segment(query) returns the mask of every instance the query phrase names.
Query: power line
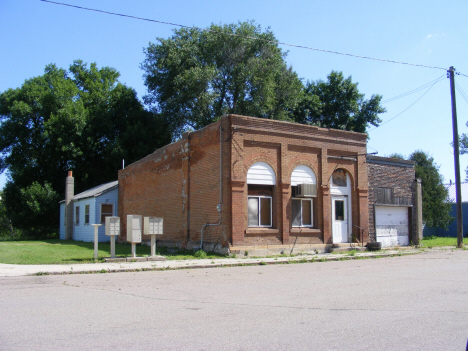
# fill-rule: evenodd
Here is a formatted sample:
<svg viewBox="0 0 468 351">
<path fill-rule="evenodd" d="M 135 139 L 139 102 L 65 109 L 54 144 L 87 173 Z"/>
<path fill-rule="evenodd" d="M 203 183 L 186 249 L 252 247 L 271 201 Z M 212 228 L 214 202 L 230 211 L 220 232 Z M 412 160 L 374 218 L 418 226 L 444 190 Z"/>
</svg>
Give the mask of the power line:
<svg viewBox="0 0 468 351">
<path fill-rule="evenodd" d="M 465 101 L 466 102 L 468 103 L 468 95 L 466 94 L 458 83 L 455 83 L 456 87 L 456 89 L 460 94 Z"/>
<path fill-rule="evenodd" d="M 140 17 L 95 9 L 74 5 L 48 0 L 40 0 L 40 1 L 58 5 L 66 6 L 79 9 L 97 12 L 117 16 L 135 19 L 145 21 L 191 29 L 202 31 L 206 31 L 238 37 L 241 37 L 246 39 L 257 40 L 267 42 L 274 44 L 310 50 L 327 53 L 352 57 L 357 58 L 377 61 L 411 66 L 443 70 L 447 72 L 447 69 L 441 67 L 410 63 L 392 60 L 370 57 L 335 51 L 316 48 L 300 45 L 291 44 L 283 42 L 258 38 L 255 37 L 245 36 L 233 33 L 227 33 L 209 29 L 202 29 L 197 27 L 184 25 L 156 20 Z"/>
<path fill-rule="evenodd" d="M 407 92 L 386 100 L 382 101 L 383 104 L 388 103 L 407 96 L 417 92 L 427 87 L 441 79 L 441 78 L 445 76 L 443 74 L 442 76 L 434 80 L 419 87 Z"/>
<path fill-rule="evenodd" d="M 382 123 L 378 126 L 367 131 L 369 132 L 374 130 L 388 123 L 396 118 L 405 112 L 418 102 L 423 97 L 431 90 L 434 85 L 440 81 L 441 81 L 443 76 L 441 76 L 415 101 L 409 106 L 398 114 L 392 118 L 383 123 Z"/>
</svg>

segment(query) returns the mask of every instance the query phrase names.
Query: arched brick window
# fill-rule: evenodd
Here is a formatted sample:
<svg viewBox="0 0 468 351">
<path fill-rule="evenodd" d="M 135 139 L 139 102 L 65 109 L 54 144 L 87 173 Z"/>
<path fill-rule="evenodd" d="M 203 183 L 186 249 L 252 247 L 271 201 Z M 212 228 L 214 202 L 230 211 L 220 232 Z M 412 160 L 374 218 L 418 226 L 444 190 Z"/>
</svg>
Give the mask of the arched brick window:
<svg viewBox="0 0 468 351">
<path fill-rule="evenodd" d="M 257 162 L 250 167 L 247 173 L 248 195 L 248 227 L 272 227 L 272 210 L 273 188 L 276 183 L 276 177 L 273 168 L 265 162 Z"/>
<path fill-rule="evenodd" d="M 305 165 L 298 165 L 293 171 L 291 175 L 291 188 L 292 192 L 291 209 L 292 227 L 314 227 L 314 206 L 315 204 L 314 197 L 316 197 L 316 178 L 315 174 L 311 168 Z"/>
</svg>

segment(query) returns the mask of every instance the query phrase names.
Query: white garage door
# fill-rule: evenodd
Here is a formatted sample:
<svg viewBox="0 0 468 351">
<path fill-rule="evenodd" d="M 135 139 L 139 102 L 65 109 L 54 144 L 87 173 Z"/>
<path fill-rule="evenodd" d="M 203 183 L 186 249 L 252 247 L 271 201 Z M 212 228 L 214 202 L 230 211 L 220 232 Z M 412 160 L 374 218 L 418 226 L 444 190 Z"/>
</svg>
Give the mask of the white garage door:
<svg viewBox="0 0 468 351">
<path fill-rule="evenodd" d="M 382 247 L 397 246 L 397 245 L 404 246 L 409 245 L 408 207 L 394 207 L 376 206 L 375 211 L 376 231 L 377 241 L 382 243 Z"/>
</svg>

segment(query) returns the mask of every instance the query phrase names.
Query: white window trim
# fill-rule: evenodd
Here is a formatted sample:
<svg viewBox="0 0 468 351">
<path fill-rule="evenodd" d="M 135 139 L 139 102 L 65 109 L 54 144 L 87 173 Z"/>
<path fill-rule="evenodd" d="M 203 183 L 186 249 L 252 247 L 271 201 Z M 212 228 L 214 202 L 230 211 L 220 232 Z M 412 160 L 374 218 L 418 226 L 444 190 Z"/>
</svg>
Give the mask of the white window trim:
<svg viewBox="0 0 468 351">
<path fill-rule="evenodd" d="M 267 227 L 272 227 L 272 205 L 273 201 L 272 200 L 272 196 L 264 196 L 252 195 L 248 195 L 248 199 L 251 198 L 258 198 L 258 223 L 260 223 L 256 226 L 252 226 L 248 224 L 248 227 L 264 227 L 269 228 Z M 260 222 L 261 207 L 261 203 L 260 199 L 262 198 L 268 198 L 270 201 L 270 224 L 266 225 L 261 225 Z M 247 207 L 248 209 L 248 204 Z"/>
<path fill-rule="evenodd" d="M 90 204 L 88 203 L 84 205 L 84 220 L 83 224 L 86 225 L 90 225 L 90 217 L 91 219 L 90 214 L 91 214 L 90 211 Z M 86 209 L 88 206 L 88 222 L 86 222 Z"/>
<path fill-rule="evenodd" d="M 301 207 L 300 211 L 301 217 L 301 225 L 297 226 L 298 225 L 292 225 L 292 227 L 297 228 L 301 227 L 312 228 L 314 227 L 314 220 L 313 213 L 314 215 L 313 208 L 313 199 L 311 198 L 297 198 L 293 197 L 292 200 L 301 200 Z M 302 201 L 310 201 L 311 203 L 311 224 L 309 225 L 305 225 L 303 224 L 302 213 Z"/>
<path fill-rule="evenodd" d="M 99 220 L 101 221 L 102 215 L 103 214 L 102 211 L 102 206 L 105 205 L 111 205 L 112 207 L 112 214 L 111 212 L 110 216 L 114 216 L 114 209 L 115 211 L 114 206 L 115 208 L 114 203 L 100 203 L 100 207 Z M 105 224 L 105 220 L 104 222 L 99 222 L 102 224 Z"/>
</svg>

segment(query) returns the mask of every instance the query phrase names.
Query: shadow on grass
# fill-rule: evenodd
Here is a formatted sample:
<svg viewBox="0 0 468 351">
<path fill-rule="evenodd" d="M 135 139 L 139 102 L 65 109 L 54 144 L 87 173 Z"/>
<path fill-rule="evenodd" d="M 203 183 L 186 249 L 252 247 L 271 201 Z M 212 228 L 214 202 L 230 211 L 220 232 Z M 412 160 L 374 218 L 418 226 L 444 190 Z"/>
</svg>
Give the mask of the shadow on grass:
<svg viewBox="0 0 468 351">
<path fill-rule="evenodd" d="M 27 241 L 13 241 L 0 243 L 1 247 L 0 256 L 0 262 L 14 264 L 43 264 L 90 263 L 94 262 L 94 242 L 88 242 L 54 239 L 45 239 L 47 240 Z M 206 259 L 226 258 L 227 256 L 210 252 L 196 252 L 185 249 L 180 249 L 169 247 L 157 246 L 156 255 L 164 256 L 169 260 L 181 260 L 207 258 Z M 120 258 L 131 257 L 131 245 L 128 243 L 116 243 L 115 250 L 115 256 Z M 100 242 L 98 245 L 98 258 L 97 262 L 103 262 L 105 257 L 110 257 L 110 242 Z M 144 244 L 136 244 L 136 255 L 143 257 L 151 255 L 151 248 Z"/>
<path fill-rule="evenodd" d="M 173 260 L 196 259 L 201 258 L 196 256 L 194 251 L 170 247 L 158 246 L 156 251 L 156 255 L 164 256 L 169 260 Z M 44 242 L 56 245 L 71 246 L 76 246 L 94 251 L 94 242 L 88 242 L 56 240 L 45 240 Z M 131 257 L 131 243 L 116 243 L 115 248 L 115 256 L 119 258 Z M 99 261 L 103 261 L 103 257 L 110 257 L 110 244 L 109 242 L 98 242 L 99 256 Z M 137 256 L 149 256 L 151 253 L 151 248 L 144 244 L 136 244 L 136 252 Z M 210 259 L 221 258 L 226 258 L 226 255 L 219 254 L 212 252 L 208 252 L 204 258 Z M 69 259 L 66 261 L 87 262 L 93 262 L 93 260 L 88 258 L 79 259 L 78 257 L 74 259 Z M 109 253 L 109 254 L 103 254 L 103 251 Z"/>
</svg>

